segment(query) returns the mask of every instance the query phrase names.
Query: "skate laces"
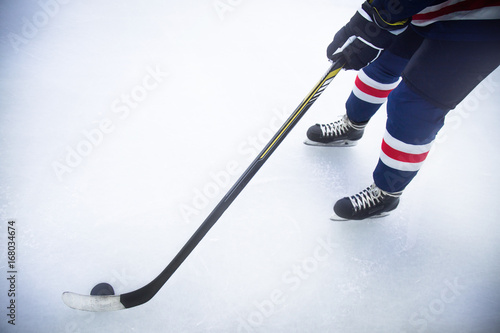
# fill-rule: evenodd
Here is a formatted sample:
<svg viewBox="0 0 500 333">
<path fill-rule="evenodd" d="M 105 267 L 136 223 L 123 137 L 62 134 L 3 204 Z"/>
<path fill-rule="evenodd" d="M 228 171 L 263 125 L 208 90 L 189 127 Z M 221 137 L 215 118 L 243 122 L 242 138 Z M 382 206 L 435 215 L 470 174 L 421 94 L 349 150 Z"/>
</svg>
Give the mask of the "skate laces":
<svg viewBox="0 0 500 333">
<path fill-rule="evenodd" d="M 338 136 L 346 133 L 349 128 L 352 127 L 350 122 L 346 115 L 344 115 L 341 119 L 332 123 L 324 124 L 320 124 L 320 126 L 323 136 L 329 137 L 330 136 Z"/>
<path fill-rule="evenodd" d="M 372 207 L 373 206 L 380 202 L 381 193 L 379 189 L 375 185 L 371 185 L 371 186 L 356 194 L 348 198 L 353 206 L 354 212 Z"/>
<path fill-rule="evenodd" d="M 373 184 L 361 192 L 350 197 L 349 198 L 355 212 L 368 209 L 380 203 L 382 199 L 386 196 L 399 197 L 402 192 L 390 193 L 381 190 L 374 184 Z"/>
</svg>

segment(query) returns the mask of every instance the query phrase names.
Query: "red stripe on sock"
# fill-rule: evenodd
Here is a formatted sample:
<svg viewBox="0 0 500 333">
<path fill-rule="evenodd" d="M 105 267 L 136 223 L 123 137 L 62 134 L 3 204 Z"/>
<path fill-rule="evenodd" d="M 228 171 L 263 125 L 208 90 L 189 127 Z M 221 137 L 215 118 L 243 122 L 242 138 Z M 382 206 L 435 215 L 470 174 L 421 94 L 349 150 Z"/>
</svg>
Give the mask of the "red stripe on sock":
<svg viewBox="0 0 500 333">
<path fill-rule="evenodd" d="M 382 90 L 372 87 L 361 81 L 361 80 L 357 75 L 355 82 L 356 87 L 361 91 L 371 96 L 379 98 L 387 98 L 390 93 L 393 89 L 387 90 Z"/>
<path fill-rule="evenodd" d="M 381 149 L 386 155 L 392 159 L 402 162 L 411 163 L 418 163 L 423 162 L 426 158 L 429 152 L 419 154 L 415 154 L 407 153 L 397 150 L 391 147 L 383 140 Z"/>
</svg>

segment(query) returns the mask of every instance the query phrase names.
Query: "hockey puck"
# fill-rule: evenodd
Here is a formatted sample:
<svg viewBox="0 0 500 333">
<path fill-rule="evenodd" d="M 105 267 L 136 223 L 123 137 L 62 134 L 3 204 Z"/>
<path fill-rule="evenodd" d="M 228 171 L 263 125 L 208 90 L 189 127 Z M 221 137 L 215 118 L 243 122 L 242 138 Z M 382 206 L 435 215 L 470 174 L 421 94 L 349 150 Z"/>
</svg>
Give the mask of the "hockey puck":
<svg viewBox="0 0 500 333">
<path fill-rule="evenodd" d="M 107 295 L 115 295 L 114 289 L 113 288 L 110 284 L 106 283 L 99 283 L 91 290 L 90 295 L 104 296 Z"/>
</svg>

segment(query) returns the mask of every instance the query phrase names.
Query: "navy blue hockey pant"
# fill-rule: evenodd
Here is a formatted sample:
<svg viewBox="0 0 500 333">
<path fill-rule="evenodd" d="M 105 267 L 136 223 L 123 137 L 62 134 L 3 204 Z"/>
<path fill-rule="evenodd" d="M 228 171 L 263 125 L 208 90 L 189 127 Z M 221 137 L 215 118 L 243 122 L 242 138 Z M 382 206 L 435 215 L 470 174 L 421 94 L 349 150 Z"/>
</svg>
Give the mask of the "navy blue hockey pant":
<svg viewBox="0 0 500 333">
<path fill-rule="evenodd" d="M 355 122 L 364 122 L 369 120 L 386 100 L 387 102 L 387 118 L 386 129 L 382 142 L 380 157 L 373 174 L 375 184 L 384 191 L 397 192 L 404 190 L 417 173 L 424 162 L 439 131 L 443 125 L 446 114 L 458 104 L 487 76 L 500 65 L 500 42 L 461 42 L 424 39 L 409 29 L 400 38 L 373 63 L 359 71 L 353 90 L 346 103 L 347 116 Z"/>
</svg>

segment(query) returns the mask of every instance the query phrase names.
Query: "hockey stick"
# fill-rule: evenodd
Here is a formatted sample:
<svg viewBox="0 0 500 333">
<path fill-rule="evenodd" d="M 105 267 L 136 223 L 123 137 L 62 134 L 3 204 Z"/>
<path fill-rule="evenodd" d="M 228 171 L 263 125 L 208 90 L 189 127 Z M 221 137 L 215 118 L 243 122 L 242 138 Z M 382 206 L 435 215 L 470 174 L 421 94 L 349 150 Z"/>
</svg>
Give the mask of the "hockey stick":
<svg viewBox="0 0 500 333">
<path fill-rule="evenodd" d="M 335 62 L 331 66 L 321 79 L 307 96 L 295 110 L 278 131 L 227 193 L 165 269 L 153 280 L 143 287 L 131 292 L 119 295 L 107 295 L 103 296 L 93 295 L 82 295 L 70 292 L 64 292 L 62 298 L 65 304 L 72 308 L 80 310 L 101 312 L 119 310 L 134 307 L 148 302 L 162 287 L 194 249 L 261 167 L 305 113 L 322 93 L 333 79 L 343 67 L 343 63 Z"/>
</svg>

